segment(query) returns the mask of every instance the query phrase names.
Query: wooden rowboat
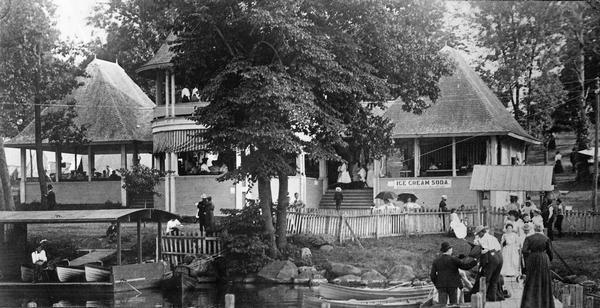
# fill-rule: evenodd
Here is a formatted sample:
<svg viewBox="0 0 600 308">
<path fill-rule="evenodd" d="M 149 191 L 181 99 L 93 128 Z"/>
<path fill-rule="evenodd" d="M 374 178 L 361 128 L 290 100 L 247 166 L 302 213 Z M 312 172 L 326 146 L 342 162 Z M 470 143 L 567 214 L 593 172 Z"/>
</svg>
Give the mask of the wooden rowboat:
<svg viewBox="0 0 600 308">
<path fill-rule="evenodd" d="M 79 282 L 84 281 L 85 271 L 84 269 L 71 267 L 57 266 L 56 267 L 56 271 L 58 278 L 60 282 Z"/>
<path fill-rule="evenodd" d="M 409 299 L 393 298 L 370 300 L 335 300 L 312 297 L 305 297 L 303 302 L 310 307 L 322 307 L 322 303 L 328 303 L 330 308 L 365 308 L 374 307 L 397 308 L 419 308 L 428 300 L 427 298 L 415 299 Z"/>
<path fill-rule="evenodd" d="M 85 280 L 88 282 L 105 282 L 110 280 L 110 276 L 111 272 L 110 269 L 102 267 L 89 264 L 84 265 L 85 276 Z"/>
<path fill-rule="evenodd" d="M 427 298 L 434 292 L 435 287 L 432 285 L 405 287 L 394 287 L 385 289 L 371 288 L 360 288 L 341 286 L 327 283 L 319 286 L 319 292 L 320 296 L 327 299 L 342 300 L 348 300 L 352 299 L 359 300 L 367 300 L 392 298 L 411 299 Z"/>
<path fill-rule="evenodd" d="M 22 264 L 20 268 L 21 270 L 21 280 L 24 282 L 30 282 L 33 280 L 34 276 L 34 270 L 30 267 L 23 265 Z"/>
</svg>

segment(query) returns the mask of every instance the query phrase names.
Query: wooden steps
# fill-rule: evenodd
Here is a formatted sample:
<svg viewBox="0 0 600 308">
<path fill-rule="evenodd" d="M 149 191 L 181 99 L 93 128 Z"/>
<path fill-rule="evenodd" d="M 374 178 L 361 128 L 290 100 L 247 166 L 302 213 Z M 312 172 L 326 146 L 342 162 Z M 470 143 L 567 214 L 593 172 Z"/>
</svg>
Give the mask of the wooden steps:
<svg viewBox="0 0 600 308">
<path fill-rule="evenodd" d="M 373 188 L 365 188 L 363 189 L 349 189 L 343 190 L 343 199 L 342 203 L 341 208 L 346 209 L 369 209 L 373 204 Z M 334 197 L 335 189 L 328 189 L 326 193 L 322 196 L 319 207 L 327 209 L 335 209 L 335 204 Z"/>
</svg>

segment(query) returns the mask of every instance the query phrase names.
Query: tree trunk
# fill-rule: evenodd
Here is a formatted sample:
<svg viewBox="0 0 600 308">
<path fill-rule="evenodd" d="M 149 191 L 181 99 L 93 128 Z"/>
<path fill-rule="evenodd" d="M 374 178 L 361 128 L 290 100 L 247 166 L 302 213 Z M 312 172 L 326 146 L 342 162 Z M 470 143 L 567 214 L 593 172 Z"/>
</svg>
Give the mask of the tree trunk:
<svg viewBox="0 0 600 308">
<path fill-rule="evenodd" d="M 544 165 L 547 165 L 549 157 L 548 156 L 548 143 L 546 142 L 543 143 L 544 149 Z"/>
<path fill-rule="evenodd" d="M 288 175 L 281 173 L 278 175 L 279 181 L 279 189 L 277 211 L 276 231 L 277 237 L 277 246 L 281 252 L 287 245 L 287 210 L 289 205 L 288 184 Z"/>
<path fill-rule="evenodd" d="M 264 178 L 258 177 L 258 184 L 260 204 L 264 223 L 264 232 L 268 239 L 270 248 L 269 253 L 270 257 L 275 258 L 279 255 L 279 252 L 276 245 L 275 229 L 273 225 L 272 210 L 271 212 L 272 203 L 272 199 L 270 182 L 270 178 Z"/>
<path fill-rule="evenodd" d="M 38 65 L 35 80 L 34 116 L 35 126 L 35 137 L 36 159 L 39 183 L 40 189 L 41 203 L 41 207 L 46 208 L 47 189 L 46 185 L 45 170 L 43 163 L 43 153 L 41 135 L 41 105 L 40 92 L 39 85 L 41 77 L 41 53 L 40 46 L 38 43 L 36 50 L 38 58 Z"/>
<path fill-rule="evenodd" d="M 15 211 L 15 206 L 11 191 L 10 176 L 8 171 L 5 153 L 2 139 L 0 136 L 0 203 L 1 201 L 0 208 L 1 211 Z M 25 180 L 25 178 L 22 174 L 22 180 Z"/>
</svg>

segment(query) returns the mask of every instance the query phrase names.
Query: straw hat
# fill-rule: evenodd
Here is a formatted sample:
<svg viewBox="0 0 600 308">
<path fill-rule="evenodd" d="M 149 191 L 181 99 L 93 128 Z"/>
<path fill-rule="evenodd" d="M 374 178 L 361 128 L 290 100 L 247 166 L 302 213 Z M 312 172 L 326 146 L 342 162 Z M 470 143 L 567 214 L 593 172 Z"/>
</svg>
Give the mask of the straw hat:
<svg viewBox="0 0 600 308">
<path fill-rule="evenodd" d="M 482 231 L 487 230 L 487 228 L 485 226 L 481 225 L 480 225 L 476 227 L 474 231 L 475 234 L 477 234 L 481 232 Z"/>
</svg>

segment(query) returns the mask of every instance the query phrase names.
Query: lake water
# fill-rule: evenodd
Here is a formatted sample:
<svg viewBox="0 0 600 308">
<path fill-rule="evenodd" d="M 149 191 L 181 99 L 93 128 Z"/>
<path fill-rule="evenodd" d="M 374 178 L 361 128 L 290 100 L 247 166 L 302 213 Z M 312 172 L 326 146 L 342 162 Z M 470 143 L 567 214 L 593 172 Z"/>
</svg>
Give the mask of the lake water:
<svg viewBox="0 0 600 308">
<path fill-rule="evenodd" d="M 207 284 L 200 289 L 177 294 L 179 292 L 163 292 L 159 290 L 142 290 L 142 295 L 135 292 L 126 292 L 107 295 L 89 294 L 81 294 L 74 292 L 59 294 L 54 293 L 50 294 L 39 290 L 35 291 L 0 291 L 0 307 L 31 307 L 33 302 L 39 307 L 187 307 L 220 308 L 224 307 L 224 298 L 227 293 L 235 294 L 236 308 L 249 308 L 302 307 L 302 297 L 315 294 L 310 287 L 287 285 L 249 285 Z"/>
</svg>

